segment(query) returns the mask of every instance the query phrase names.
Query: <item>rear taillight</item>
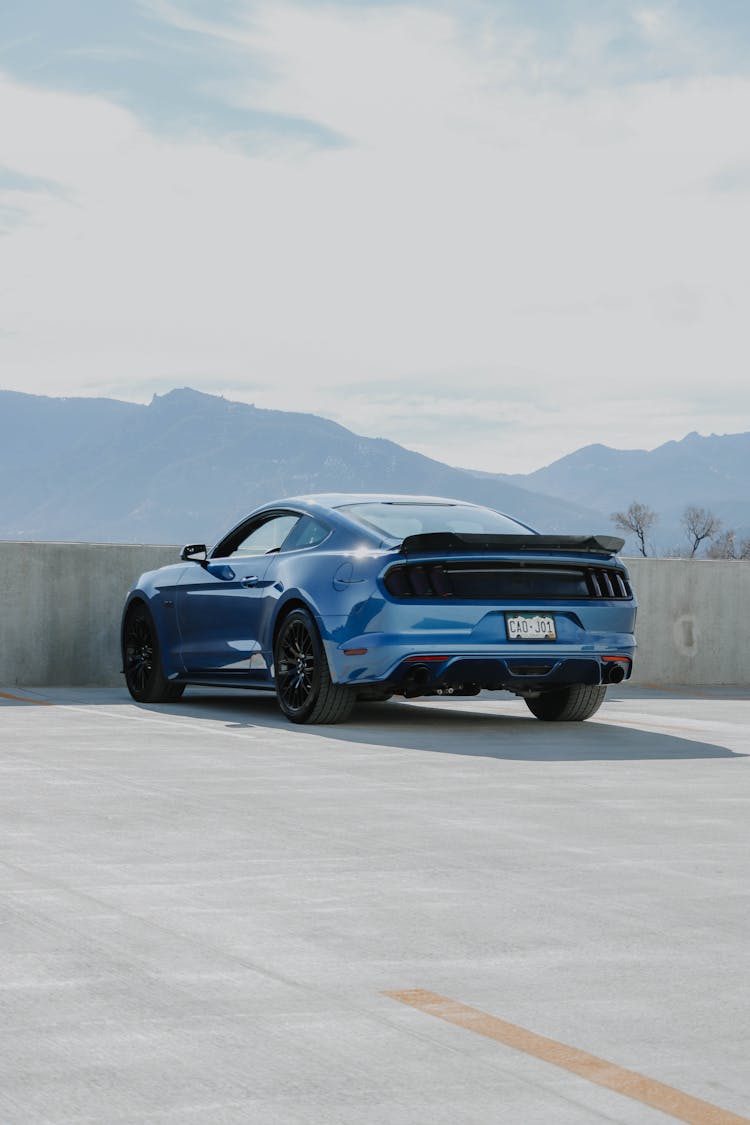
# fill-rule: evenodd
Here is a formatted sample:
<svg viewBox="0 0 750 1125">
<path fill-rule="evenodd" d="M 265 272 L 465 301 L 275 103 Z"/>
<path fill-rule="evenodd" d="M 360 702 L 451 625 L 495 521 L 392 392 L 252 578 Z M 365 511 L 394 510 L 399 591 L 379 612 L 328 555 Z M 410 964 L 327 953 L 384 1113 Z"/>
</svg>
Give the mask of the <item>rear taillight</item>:
<svg viewBox="0 0 750 1125">
<path fill-rule="evenodd" d="M 453 597 L 453 590 L 449 576 L 442 564 L 419 564 L 408 566 L 395 566 L 385 575 L 385 586 L 389 593 L 398 598 L 417 597 Z"/>
</svg>

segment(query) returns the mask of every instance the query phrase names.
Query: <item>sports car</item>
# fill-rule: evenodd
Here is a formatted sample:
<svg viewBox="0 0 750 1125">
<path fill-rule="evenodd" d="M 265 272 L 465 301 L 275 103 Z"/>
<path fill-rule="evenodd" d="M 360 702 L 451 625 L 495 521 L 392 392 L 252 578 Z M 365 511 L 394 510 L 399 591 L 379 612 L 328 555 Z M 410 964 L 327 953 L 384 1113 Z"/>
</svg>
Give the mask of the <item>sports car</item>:
<svg viewBox="0 0 750 1125">
<path fill-rule="evenodd" d="M 275 691 L 281 711 L 294 723 L 332 723 L 346 719 L 357 700 L 380 701 L 393 696 L 474 696 L 482 690 L 509 691 L 523 698 L 533 715 L 542 720 L 581 721 L 596 713 L 608 686 L 631 677 L 636 604 L 626 568 L 616 556 L 624 541 L 607 535 L 548 535 L 492 509 L 454 500 L 416 496 L 333 494 L 284 499 L 261 507 L 237 524 L 210 551 L 203 543 L 185 546 L 179 562 L 141 575 L 126 597 L 121 632 L 124 675 L 132 698 L 145 704 L 178 700 L 187 684 Z"/>
</svg>

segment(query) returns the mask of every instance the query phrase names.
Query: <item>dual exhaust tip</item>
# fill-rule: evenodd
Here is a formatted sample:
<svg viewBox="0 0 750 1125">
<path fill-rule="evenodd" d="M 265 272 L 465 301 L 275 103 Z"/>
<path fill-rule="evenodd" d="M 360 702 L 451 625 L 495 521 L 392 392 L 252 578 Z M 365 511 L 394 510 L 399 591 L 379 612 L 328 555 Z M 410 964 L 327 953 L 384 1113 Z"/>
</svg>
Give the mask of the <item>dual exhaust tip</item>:
<svg viewBox="0 0 750 1125">
<path fill-rule="evenodd" d="M 610 658 L 604 657 L 602 669 L 602 684 L 620 684 L 625 678 L 627 669 L 627 665 L 623 659 Z"/>
</svg>

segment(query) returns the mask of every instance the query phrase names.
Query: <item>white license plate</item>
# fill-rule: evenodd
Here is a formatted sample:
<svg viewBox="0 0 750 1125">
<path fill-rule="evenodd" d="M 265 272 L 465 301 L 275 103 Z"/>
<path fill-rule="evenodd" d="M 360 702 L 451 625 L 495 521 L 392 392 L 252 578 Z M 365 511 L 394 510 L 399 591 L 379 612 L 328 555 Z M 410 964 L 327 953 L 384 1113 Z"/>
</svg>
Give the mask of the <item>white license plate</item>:
<svg viewBox="0 0 750 1125">
<path fill-rule="evenodd" d="M 516 614 L 506 614 L 506 627 L 509 640 L 556 640 L 555 620 L 551 614 L 518 613 Z"/>
</svg>

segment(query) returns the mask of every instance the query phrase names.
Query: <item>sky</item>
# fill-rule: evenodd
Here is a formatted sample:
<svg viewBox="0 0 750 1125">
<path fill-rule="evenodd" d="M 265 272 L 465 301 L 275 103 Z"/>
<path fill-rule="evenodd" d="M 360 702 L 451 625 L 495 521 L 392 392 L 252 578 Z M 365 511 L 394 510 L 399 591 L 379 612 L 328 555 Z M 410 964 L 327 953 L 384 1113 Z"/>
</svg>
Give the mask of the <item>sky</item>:
<svg viewBox="0 0 750 1125">
<path fill-rule="evenodd" d="M 750 129 L 750 6 L 743 0 L 414 0 L 204 0 L 5 0 L 0 10 L 0 388 L 57 396 L 101 395 L 141 402 L 183 385 L 265 407 L 312 411 L 369 436 L 383 436 L 451 464 L 494 472 L 528 472 L 588 443 L 646 449 L 687 434 L 750 431 Z"/>
</svg>

